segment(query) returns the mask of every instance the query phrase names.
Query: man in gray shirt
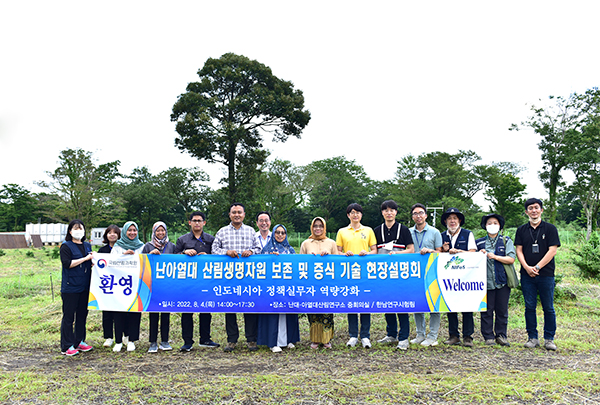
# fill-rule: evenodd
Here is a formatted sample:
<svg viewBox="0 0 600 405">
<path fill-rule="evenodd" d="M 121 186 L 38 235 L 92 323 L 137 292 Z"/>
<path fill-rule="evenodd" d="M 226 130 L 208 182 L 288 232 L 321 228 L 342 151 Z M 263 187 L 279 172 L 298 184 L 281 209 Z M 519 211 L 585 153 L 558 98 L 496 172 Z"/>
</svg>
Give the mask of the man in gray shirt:
<svg viewBox="0 0 600 405">
<path fill-rule="evenodd" d="M 409 229 L 413 239 L 415 251 L 424 254 L 438 252 L 442 252 L 442 238 L 440 232 L 435 228 L 428 225 L 426 221 L 427 217 L 426 207 L 422 204 L 416 203 L 411 208 L 411 212 L 412 218 L 416 225 Z M 416 338 L 411 340 L 410 343 L 415 344 L 420 344 L 424 346 L 436 346 L 438 343 L 438 334 L 441 320 L 439 313 L 430 313 L 430 333 L 426 336 L 426 325 L 424 313 L 414 313 L 417 334 Z"/>
<path fill-rule="evenodd" d="M 239 203 L 233 203 L 230 207 L 229 216 L 232 223 L 222 228 L 216 233 L 212 248 L 212 254 L 223 255 L 227 255 L 233 258 L 248 257 L 253 254 L 259 254 L 261 250 L 253 228 L 243 224 L 245 217 L 245 208 L 243 204 Z M 245 326 L 245 333 L 249 350 L 254 351 L 258 350 L 257 342 L 258 326 L 258 314 L 244 314 Z M 237 322 L 237 316 L 234 312 L 225 314 L 227 337 L 227 344 L 223 351 L 229 352 L 235 349 L 239 336 L 239 330 Z"/>
</svg>

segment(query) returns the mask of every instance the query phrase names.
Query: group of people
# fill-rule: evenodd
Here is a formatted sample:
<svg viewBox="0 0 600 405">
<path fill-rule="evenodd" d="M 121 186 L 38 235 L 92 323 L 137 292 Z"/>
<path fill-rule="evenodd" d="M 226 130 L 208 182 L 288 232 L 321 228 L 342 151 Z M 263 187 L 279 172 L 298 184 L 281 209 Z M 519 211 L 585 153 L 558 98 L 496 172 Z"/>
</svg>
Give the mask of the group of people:
<svg viewBox="0 0 600 405">
<path fill-rule="evenodd" d="M 317 217 L 312 220 L 310 237 L 301 244 L 299 254 L 362 256 L 371 254 L 440 253 L 458 254 L 479 251 L 487 256 L 487 310 L 481 313 L 481 333 L 486 345 L 510 346 L 507 336 L 509 288 L 507 280 L 506 266 L 511 266 L 517 257 L 521 265 L 521 286 L 525 303 L 525 317 L 528 339 L 524 346 L 530 349 L 539 346 L 536 310 L 538 295 L 544 312 L 544 348 L 556 351 L 554 340 L 556 320 L 553 304 L 555 255 L 560 243 L 556 227 L 542 220 L 543 205 L 541 200 L 532 197 L 525 202 L 525 212 L 530 221 L 519 227 L 514 241 L 502 234 L 505 222 L 503 217 L 494 213 L 482 216 L 481 226 L 487 233 L 485 237 L 475 240 L 473 233 L 463 228 L 465 217 L 457 208 L 450 208 L 442 214 L 441 223 L 447 230 L 442 233 L 427 223 L 427 208 L 418 202 L 410 208 L 414 225 L 410 229 L 396 220 L 399 206 L 391 199 L 380 204 L 384 222 L 374 230 L 361 224 L 363 209 L 357 202 L 347 206 L 348 226 L 337 231 L 336 242 L 328 238 L 325 218 Z M 230 224 L 222 228 L 213 236 L 205 232 L 206 216 L 201 212 L 192 213 L 189 220 L 190 232 L 178 238 L 175 244 L 169 241 L 167 226 L 163 221 L 153 224 L 151 241 L 145 244 L 138 239 L 138 225 L 128 221 L 121 229 L 114 224 L 106 228 L 101 253 L 122 254 L 185 254 L 191 256 L 207 254 L 226 255 L 234 258 L 260 254 L 284 255 L 297 253 L 289 243 L 285 226 L 278 224 L 271 229 L 271 215 L 265 211 L 258 213 L 256 220 L 258 231 L 244 223 L 246 213 L 243 203 L 233 203 L 229 211 Z M 86 241 L 83 221 L 75 220 L 69 224 L 65 241 L 61 247 L 63 317 L 61 327 L 61 352 L 68 356 L 91 350 L 92 346 L 85 343 L 87 307 L 91 276 L 92 247 Z M 256 351 L 261 344 L 276 353 L 284 348 L 293 349 L 300 339 L 298 314 L 261 314 L 245 313 L 244 320 L 246 341 L 249 351 Z M 415 313 L 416 336 L 410 342 L 410 319 L 408 313 L 386 314 L 386 336 L 377 342 L 383 344 L 397 344 L 398 350 L 407 350 L 410 343 L 425 346 L 437 346 L 441 318 L 439 313 L 429 313 L 429 333 L 424 313 Z M 105 341 L 103 345 L 119 353 L 125 344 L 127 351 L 133 351 L 140 334 L 141 313 L 103 311 L 102 320 Z M 311 349 L 331 348 L 334 334 L 334 314 L 308 314 Z M 149 352 L 173 350 L 169 342 L 170 313 L 149 313 Z M 473 346 L 474 320 L 472 311 L 462 314 L 462 343 L 458 313 L 448 313 L 448 345 Z M 370 314 L 348 314 L 348 347 L 355 347 L 360 342 L 364 348 L 370 348 Z M 235 351 L 239 338 L 237 313 L 226 313 L 225 318 L 227 341 L 223 351 Z M 211 338 L 211 313 L 199 313 L 199 347 L 220 348 Z M 194 314 L 182 313 L 181 320 L 183 344 L 180 351 L 191 351 L 194 344 Z"/>
</svg>

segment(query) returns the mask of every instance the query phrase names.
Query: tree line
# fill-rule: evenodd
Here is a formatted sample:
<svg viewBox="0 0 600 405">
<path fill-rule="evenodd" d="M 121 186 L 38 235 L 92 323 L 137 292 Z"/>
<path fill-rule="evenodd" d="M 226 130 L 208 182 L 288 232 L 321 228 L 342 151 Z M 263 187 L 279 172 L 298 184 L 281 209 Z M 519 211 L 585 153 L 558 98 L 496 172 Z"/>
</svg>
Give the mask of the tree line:
<svg viewBox="0 0 600 405">
<path fill-rule="evenodd" d="M 228 53 L 218 58 L 209 58 L 198 72 L 199 81 L 190 83 L 174 104 L 170 118 L 175 124 L 175 147 L 201 160 L 225 165 L 228 175 L 220 181 L 223 187 L 212 189 L 207 186 L 208 175 L 199 168 L 173 168 L 154 174 L 146 167 L 138 167 L 128 174 L 119 173 L 120 161 L 96 164 L 91 152 L 78 149 L 64 149 L 59 156 L 59 167 L 48 173 L 49 179 L 37 183 L 45 192 L 32 193 L 17 184 L 5 184 L 0 191 L 0 231 L 23 230 L 26 222 L 65 222 L 79 217 L 90 227 L 135 220 L 146 237 L 152 223 L 160 219 L 176 231 L 186 231 L 186 216 L 197 208 L 208 214 L 208 228 L 215 230 L 228 223 L 227 210 L 233 201 L 245 203 L 248 223 L 258 211 L 271 211 L 274 223 L 283 223 L 291 230 L 306 232 L 313 216 L 323 216 L 328 222 L 328 230 L 333 231 L 347 224 L 345 209 L 351 202 L 359 202 L 365 209 L 363 223 L 373 226 L 381 222 L 379 204 L 386 199 L 395 199 L 401 208 L 399 220 L 409 224 L 408 207 L 417 202 L 433 207 L 457 207 L 467 215 L 467 228 L 477 228 L 476 218 L 492 210 L 506 218 L 506 227 L 514 227 L 524 222 L 522 202 L 525 188 L 519 177 L 522 168 L 511 162 L 480 163 L 480 158 L 474 151 L 462 150 L 454 154 L 437 151 L 400 157 L 394 178 L 384 180 L 370 179 L 360 164 L 342 156 L 316 161 L 304 166 L 296 166 L 292 162 L 270 157 L 263 145 L 263 136 L 271 136 L 274 141 L 284 142 L 291 136 L 298 138 L 312 116 L 305 107 L 303 94 L 290 82 L 276 77 L 268 66 L 241 55 Z M 532 129 L 540 138 L 539 146 L 544 166 L 538 175 L 550 194 L 547 207 L 550 222 L 564 221 L 586 227 L 588 235 L 597 227 L 600 198 L 600 90 L 593 88 L 582 94 L 574 93 L 567 98 L 551 96 L 546 106 L 531 106 L 531 116 L 521 123 L 512 125 L 511 130 Z M 481 207 L 474 203 L 473 196 L 481 191 L 489 206 Z M 570 185 L 564 184 L 565 171 L 574 172 L 576 180 Z"/>
</svg>

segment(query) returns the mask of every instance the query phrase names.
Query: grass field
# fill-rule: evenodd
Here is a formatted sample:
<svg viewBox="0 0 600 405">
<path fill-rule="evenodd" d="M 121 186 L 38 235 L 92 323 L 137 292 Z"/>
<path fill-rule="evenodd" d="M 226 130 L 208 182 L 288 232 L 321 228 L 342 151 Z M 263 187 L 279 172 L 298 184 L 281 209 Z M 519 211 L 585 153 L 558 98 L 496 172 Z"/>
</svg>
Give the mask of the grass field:
<svg viewBox="0 0 600 405">
<path fill-rule="evenodd" d="M 571 261 L 570 246 L 559 249 L 557 264 L 561 278 L 557 288 L 557 353 L 542 349 L 528 350 L 521 346 L 526 340 L 522 299 L 518 289 L 511 296 L 508 339 L 514 344 L 509 348 L 483 346 L 476 315 L 475 348 L 447 347 L 442 343 L 447 337 L 447 322 L 443 316 L 438 347 L 425 348 L 413 344 L 406 353 L 375 343 L 371 350 L 346 348 L 347 324 L 345 315 L 336 315 L 334 350 L 310 350 L 308 339 L 308 321 L 301 316 L 301 341 L 297 348 L 275 355 L 264 347 L 256 353 L 247 352 L 243 344 L 233 353 L 225 353 L 220 349 L 196 349 L 186 354 L 177 351 L 148 354 L 148 316 L 142 315 L 142 334 L 137 351 L 116 353 L 102 347 L 101 314 L 92 310 L 88 319 L 88 343 L 94 346 L 93 351 L 69 358 L 61 355 L 59 345 L 61 312 L 59 259 L 52 258 L 53 248 L 41 249 L 5 250 L 0 262 L 0 403 L 16 404 L 110 403 L 239 404 L 269 403 L 292 404 L 433 403 L 600 403 L 600 286 L 598 282 L 580 279 Z M 213 340 L 222 343 L 226 340 L 223 314 L 214 314 L 213 319 Z M 385 322 L 382 315 L 372 315 L 371 342 L 385 336 Z M 171 338 L 174 349 L 182 345 L 179 314 L 171 314 Z M 538 319 L 543 319 L 540 308 Z"/>
</svg>

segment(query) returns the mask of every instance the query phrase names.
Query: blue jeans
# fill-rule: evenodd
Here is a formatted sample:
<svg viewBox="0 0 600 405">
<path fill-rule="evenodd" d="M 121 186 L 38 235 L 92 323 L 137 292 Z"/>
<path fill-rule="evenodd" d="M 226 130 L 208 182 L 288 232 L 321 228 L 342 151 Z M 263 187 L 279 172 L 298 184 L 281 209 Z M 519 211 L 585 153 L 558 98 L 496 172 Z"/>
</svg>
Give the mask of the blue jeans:
<svg viewBox="0 0 600 405">
<path fill-rule="evenodd" d="M 433 340 L 437 340 L 438 336 L 439 329 L 441 321 L 441 317 L 439 313 L 430 313 L 430 331 L 426 338 Z M 424 313 L 415 313 L 414 316 L 416 328 L 416 335 L 424 337 L 426 336 L 426 322 Z"/>
<path fill-rule="evenodd" d="M 385 314 L 385 318 L 387 325 L 386 329 L 387 335 L 391 337 L 396 338 L 400 341 L 408 339 L 410 332 L 410 325 L 409 314 L 400 313 L 396 314 Z M 400 329 L 398 332 L 398 323 L 396 320 L 396 315 L 400 324 Z"/>
<path fill-rule="evenodd" d="M 530 277 L 526 274 L 521 276 L 521 284 L 523 296 L 525 303 L 525 314 L 526 328 L 529 339 L 538 339 L 537 322 L 536 308 L 537 306 L 537 296 L 539 295 L 544 315 L 544 340 L 553 340 L 556 330 L 556 316 L 553 304 L 555 281 L 555 277 L 543 276 Z"/>
<path fill-rule="evenodd" d="M 360 338 L 370 338 L 370 334 L 371 314 L 360 314 L 361 327 L 360 330 Z M 358 337 L 358 314 L 347 314 L 348 322 L 348 329 L 350 337 Z"/>
</svg>

